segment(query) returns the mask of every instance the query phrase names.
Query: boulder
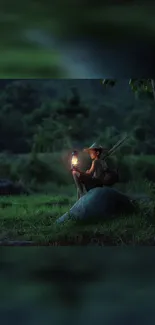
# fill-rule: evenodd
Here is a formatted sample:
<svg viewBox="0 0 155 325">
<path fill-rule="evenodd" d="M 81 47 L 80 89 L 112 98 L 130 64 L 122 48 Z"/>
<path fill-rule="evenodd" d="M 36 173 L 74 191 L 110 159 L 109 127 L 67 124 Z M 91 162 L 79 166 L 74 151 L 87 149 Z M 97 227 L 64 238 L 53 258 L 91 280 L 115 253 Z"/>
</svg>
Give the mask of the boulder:
<svg viewBox="0 0 155 325">
<path fill-rule="evenodd" d="M 69 219 L 78 220 L 88 221 L 92 220 L 96 221 L 100 220 L 104 220 L 110 217 L 123 213 L 127 213 L 133 211 L 134 207 L 131 201 L 127 196 L 115 189 L 107 187 L 97 188 L 91 190 L 87 193 L 74 204 L 70 211 L 66 213 L 58 219 L 57 218 L 57 223 L 61 223 Z"/>
<path fill-rule="evenodd" d="M 0 195 L 4 196 L 7 195 L 19 195 L 26 194 L 28 195 L 29 193 L 22 185 L 13 183 L 13 182 L 7 179 L 0 179 Z"/>
<path fill-rule="evenodd" d="M 1 240 L 0 242 L 0 246 L 34 246 L 35 244 L 34 242 L 30 241 L 23 241 L 25 240 L 21 241 L 15 241 L 11 240 L 13 241 L 7 240 Z"/>
</svg>

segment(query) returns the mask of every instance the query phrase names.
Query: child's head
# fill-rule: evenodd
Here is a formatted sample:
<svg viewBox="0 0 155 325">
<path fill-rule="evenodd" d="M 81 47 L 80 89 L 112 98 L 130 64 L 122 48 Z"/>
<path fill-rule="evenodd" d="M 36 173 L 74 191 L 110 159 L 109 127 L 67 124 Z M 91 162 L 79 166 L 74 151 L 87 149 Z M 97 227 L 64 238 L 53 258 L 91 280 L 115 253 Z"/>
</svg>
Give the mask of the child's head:
<svg viewBox="0 0 155 325">
<path fill-rule="evenodd" d="M 95 159 L 96 159 L 100 158 L 102 151 L 102 149 L 98 148 L 100 149 L 91 149 L 89 150 L 89 154 L 92 160 Z"/>
</svg>

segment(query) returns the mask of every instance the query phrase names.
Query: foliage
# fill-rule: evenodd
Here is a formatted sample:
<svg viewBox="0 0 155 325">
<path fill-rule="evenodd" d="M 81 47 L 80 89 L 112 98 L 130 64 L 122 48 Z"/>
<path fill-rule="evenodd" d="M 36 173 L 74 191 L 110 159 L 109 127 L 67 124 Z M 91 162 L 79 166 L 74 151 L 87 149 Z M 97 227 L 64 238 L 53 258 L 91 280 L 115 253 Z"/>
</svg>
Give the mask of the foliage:
<svg viewBox="0 0 155 325">
<path fill-rule="evenodd" d="M 13 81 L 8 80 L 1 84 L 0 103 L 0 152 L 7 150 L 13 153 L 28 153 L 33 150 L 37 152 L 50 152 L 59 151 L 63 149 L 71 150 L 73 148 L 80 148 L 88 145 L 92 142 L 97 141 L 106 146 L 111 147 L 123 136 L 124 131 L 130 135 L 130 141 L 126 142 L 120 150 L 122 154 L 155 154 L 155 136 L 154 121 L 155 117 L 154 102 L 152 99 L 146 99 L 134 98 L 130 92 L 124 95 L 119 87 L 117 91 L 118 79 L 112 82 L 117 86 L 102 88 L 98 80 L 88 81 L 90 80 L 72 82 L 60 80 L 59 81 L 23 80 Z M 96 105 L 92 104 L 94 98 L 97 98 Z M 121 87 L 126 91 L 126 86 L 122 83 Z M 104 81 L 108 86 L 108 79 Z M 133 83 L 138 82 L 136 78 Z M 118 95 L 121 99 L 118 102 Z M 138 84 L 141 85 L 141 79 Z M 49 90 L 51 86 L 51 95 Z"/>
<path fill-rule="evenodd" d="M 151 94 L 155 101 L 155 80 L 153 79 L 129 79 L 129 86 L 130 86 L 132 91 L 137 94 L 140 95 L 138 94 L 144 93 L 148 94 L 148 97 L 150 97 L 150 93 Z M 116 85 L 117 81 L 116 79 L 104 79 L 102 82 L 103 85 L 106 86 L 114 87 Z"/>
</svg>

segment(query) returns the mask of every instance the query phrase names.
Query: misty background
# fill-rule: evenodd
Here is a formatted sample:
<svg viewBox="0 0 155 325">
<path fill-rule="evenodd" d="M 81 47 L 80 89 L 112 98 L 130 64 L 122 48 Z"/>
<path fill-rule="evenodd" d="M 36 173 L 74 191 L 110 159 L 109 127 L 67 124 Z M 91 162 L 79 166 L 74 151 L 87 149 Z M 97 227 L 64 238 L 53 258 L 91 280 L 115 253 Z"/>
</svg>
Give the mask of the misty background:
<svg viewBox="0 0 155 325">
<path fill-rule="evenodd" d="M 155 269 L 153 248 L 101 248 L 73 248 L 69 247 L 59 248 L 14 248 L 7 248 L 1 247 L 0 252 L 0 282 L 1 286 L 0 303 L 0 320 L 2 324 L 7 325 L 21 324 L 26 325 L 44 324 L 51 322 L 54 324 L 85 324 L 86 322 L 110 325 L 131 325 L 129 324 L 153 325 L 155 320 L 154 305 L 154 271 Z"/>
<path fill-rule="evenodd" d="M 89 78 L 138 77 L 149 77 L 154 73 L 155 35 L 154 11 L 155 5 L 153 1 L 123 1 L 121 0 L 95 3 L 94 1 L 85 2 L 77 0 L 73 1 L 68 0 L 64 1 L 60 0 L 54 3 L 48 0 L 38 1 L 33 0 L 22 3 L 18 0 L 13 2 L 9 0 L 1 1 L 0 8 L 0 34 L 1 38 L 0 67 L 0 78 Z"/>
</svg>

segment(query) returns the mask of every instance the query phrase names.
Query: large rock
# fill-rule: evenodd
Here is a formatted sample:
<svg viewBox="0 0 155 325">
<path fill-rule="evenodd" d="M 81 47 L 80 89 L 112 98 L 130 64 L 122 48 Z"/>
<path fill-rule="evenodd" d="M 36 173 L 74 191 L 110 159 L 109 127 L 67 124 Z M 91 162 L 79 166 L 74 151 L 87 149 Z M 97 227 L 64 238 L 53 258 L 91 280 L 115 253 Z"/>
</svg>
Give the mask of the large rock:
<svg viewBox="0 0 155 325">
<path fill-rule="evenodd" d="M 69 219 L 89 221 L 90 220 L 103 220 L 110 217 L 114 216 L 117 214 L 125 213 L 133 211 L 133 206 L 130 199 L 122 193 L 112 188 L 106 187 L 102 188 L 96 188 L 91 190 L 75 203 L 73 207 L 56 221 L 59 223 L 63 222 Z"/>
<path fill-rule="evenodd" d="M 28 195 L 30 193 L 20 184 L 16 184 L 11 181 L 7 179 L 0 179 L 0 195 L 4 196 L 7 195 L 20 195 L 24 194 Z"/>
</svg>

